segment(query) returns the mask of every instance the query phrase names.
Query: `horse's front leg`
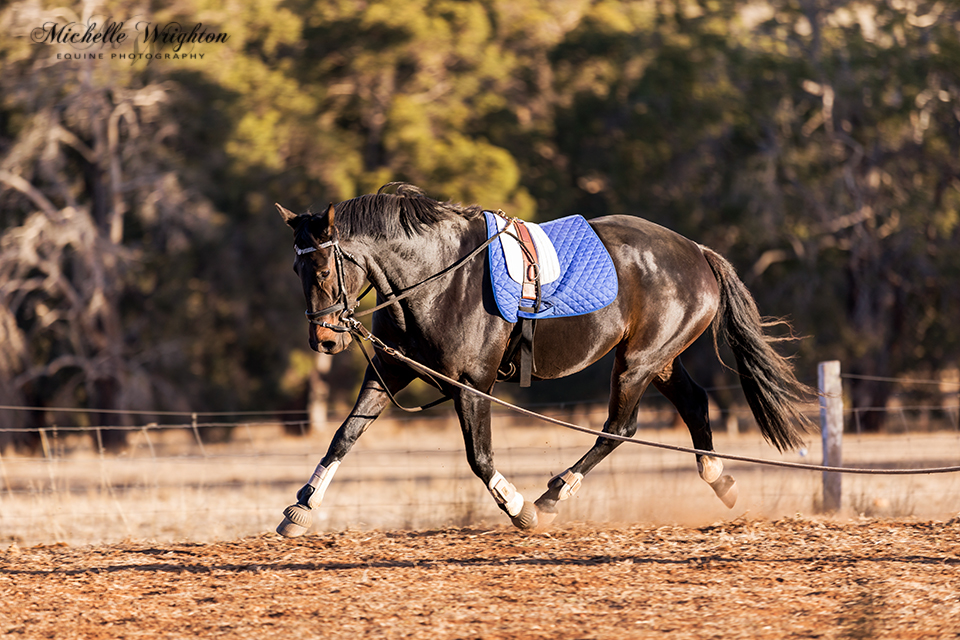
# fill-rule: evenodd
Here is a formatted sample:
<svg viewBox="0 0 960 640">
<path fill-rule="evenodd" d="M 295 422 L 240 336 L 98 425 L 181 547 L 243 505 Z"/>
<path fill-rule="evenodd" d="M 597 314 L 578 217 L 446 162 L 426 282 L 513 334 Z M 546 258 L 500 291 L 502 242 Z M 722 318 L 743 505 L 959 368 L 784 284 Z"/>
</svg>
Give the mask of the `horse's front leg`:
<svg viewBox="0 0 960 640">
<path fill-rule="evenodd" d="M 534 504 L 525 500 L 521 493 L 496 469 L 493 459 L 491 429 L 490 401 L 464 391 L 456 397 L 456 408 L 463 434 L 468 462 L 475 475 L 482 480 L 498 505 L 510 518 L 514 525 L 522 529 L 531 529 L 537 527 L 537 512 Z"/>
<path fill-rule="evenodd" d="M 309 529 L 312 521 L 312 510 L 317 508 L 321 503 L 325 492 L 342 460 L 372 421 L 377 418 L 390 402 L 389 397 L 375 372 L 368 365 L 361 391 L 351 412 L 333 437 L 327 451 L 307 483 L 297 492 L 297 502 L 284 510 L 284 519 L 276 530 L 280 535 L 290 538 L 302 535 Z M 391 369 L 385 367 L 375 358 L 377 368 L 394 394 L 406 387 L 413 378 L 412 372 L 405 368 Z"/>
</svg>

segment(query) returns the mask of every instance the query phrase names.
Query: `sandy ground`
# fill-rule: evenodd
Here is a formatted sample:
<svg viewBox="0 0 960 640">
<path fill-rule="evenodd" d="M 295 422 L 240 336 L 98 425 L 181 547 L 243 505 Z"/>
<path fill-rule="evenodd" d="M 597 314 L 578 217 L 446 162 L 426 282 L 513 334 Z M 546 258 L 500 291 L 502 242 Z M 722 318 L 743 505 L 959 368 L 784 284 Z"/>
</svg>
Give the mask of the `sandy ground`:
<svg viewBox="0 0 960 640">
<path fill-rule="evenodd" d="M 23 548 L 13 543 L 0 548 L 0 629 L 11 638 L 111 638 L 662 638 L 960 638 L 960 519 L 943 522 L 890 519 L 845 522 L 795 517 L 773 521 L 740 519 L 706 527 L 565 524 L 547 532 L 527 534 L 507 528 L 450 528 L 422 531 L 351 531 L 311 534 L 291 541 L 269 534 L 216 543 L 153 543 L 128 541 L 98 546 L 43 545 Z"/>
</svg>

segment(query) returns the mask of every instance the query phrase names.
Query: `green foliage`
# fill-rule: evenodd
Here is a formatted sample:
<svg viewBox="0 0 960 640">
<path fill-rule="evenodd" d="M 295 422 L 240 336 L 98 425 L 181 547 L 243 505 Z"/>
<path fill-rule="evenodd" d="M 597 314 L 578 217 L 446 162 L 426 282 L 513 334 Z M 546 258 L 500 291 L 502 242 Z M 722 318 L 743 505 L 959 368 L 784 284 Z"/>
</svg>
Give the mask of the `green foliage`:
<svg viewBox="0 0 960 640">
<path fill-rule="evenodd" d="M 743 1 L 431 0 L 258 0 L 240 4 L 211 0 L 186 0 L 163 8 L 120 0 L 68 7 L 80 22 L 96 15 L 203 24 L 231 35 L 225 43 L 205 48 L 205 59 L 178 62 L 62 61 L 24 37 L 0 38 L 0 169 L 31 184 L 56 211 L 76 210 L 88 216 L 99 238 L 87 248 L 88 266 L 112 275 L 104 295 L 126 347 L 111 352 L 119 370 L 149 392 L 153 405 L 264 407 L 294 392 L 282 381 L 294 349 L 303 347 L 297 284 L 289 272 L 289 238 L 270 207 L 275 200 L 300 210 L 372 191 L 388 180 L 414 181 L 433 195 L 544 220 L 566 214 L 630 213 L 661 222 L 732 257 L 767 313 L 788 314 L 803 335 L 803 367 L 822 357 L 841 358 L 849 371 L 884 375 L 944 367 L 960 354 L 957 287 L 960 225 L 960 14 L 950 3 Z M 93 373 L 52 376 L 48 364 L 67 354 L 92 361 L 106 347 L 65 338 L 78 333 L 65 316 L 44 324 L 42 310 L 63 307 L 65 294 L 21 295 L 8 286 L 4 300 L 18 306 L 9 317 L 0 312 L 0 329 L 24 344 L 3 362 L 8 379 L 33 381 L 0 393 L 62 393 Z M 0 224 L 11 243 L 38 209 L 37 199 L 8 181 L 0 189 Z M 4 33 L 26 34 L 54 5 L 20 0 L 0 12 Z M 859 390 L 858 403 L 882 402 L 877 390 Z M 112 151 L 106 128 L 113 114 L 119 125 Z M 120 184 L 111 183 L 112 160 L 119 160 Z"/>
</svg>

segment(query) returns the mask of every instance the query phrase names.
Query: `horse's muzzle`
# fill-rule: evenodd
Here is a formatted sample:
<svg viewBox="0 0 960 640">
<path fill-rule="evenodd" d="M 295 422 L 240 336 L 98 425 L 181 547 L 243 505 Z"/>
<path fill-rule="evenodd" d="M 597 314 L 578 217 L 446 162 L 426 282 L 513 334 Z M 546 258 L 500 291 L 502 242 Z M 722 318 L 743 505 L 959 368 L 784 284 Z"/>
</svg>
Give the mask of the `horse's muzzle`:
<svg viewBox="0 0 960 640">
<path fill-rule="evenodd" d="M 309 342 L 311 349 L 318 352 L 331 355 L 339 353 L 348 347 L 352 339 L 352 335 L 346 331 L 339 331 L 328 328 L 318 324 L 311 324 L 309 331 Z"/>
</svg>

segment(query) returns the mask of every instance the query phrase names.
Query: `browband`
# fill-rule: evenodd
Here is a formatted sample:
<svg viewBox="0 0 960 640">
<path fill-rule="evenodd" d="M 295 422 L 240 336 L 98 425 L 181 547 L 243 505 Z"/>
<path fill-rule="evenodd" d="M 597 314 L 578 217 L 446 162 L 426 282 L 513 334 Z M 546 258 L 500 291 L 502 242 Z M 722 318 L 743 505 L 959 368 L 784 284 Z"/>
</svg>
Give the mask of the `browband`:
<svg viewBox="0 0 960 640">
<path fill-rule="evenodd" d="M 313 252 L 322 249 L 335 245 L 338 241 L 332 240 L 323 243 L 315 247 L 301 248 L 294 246 L 295 250 L 298 256 Z"/>
</svg>

